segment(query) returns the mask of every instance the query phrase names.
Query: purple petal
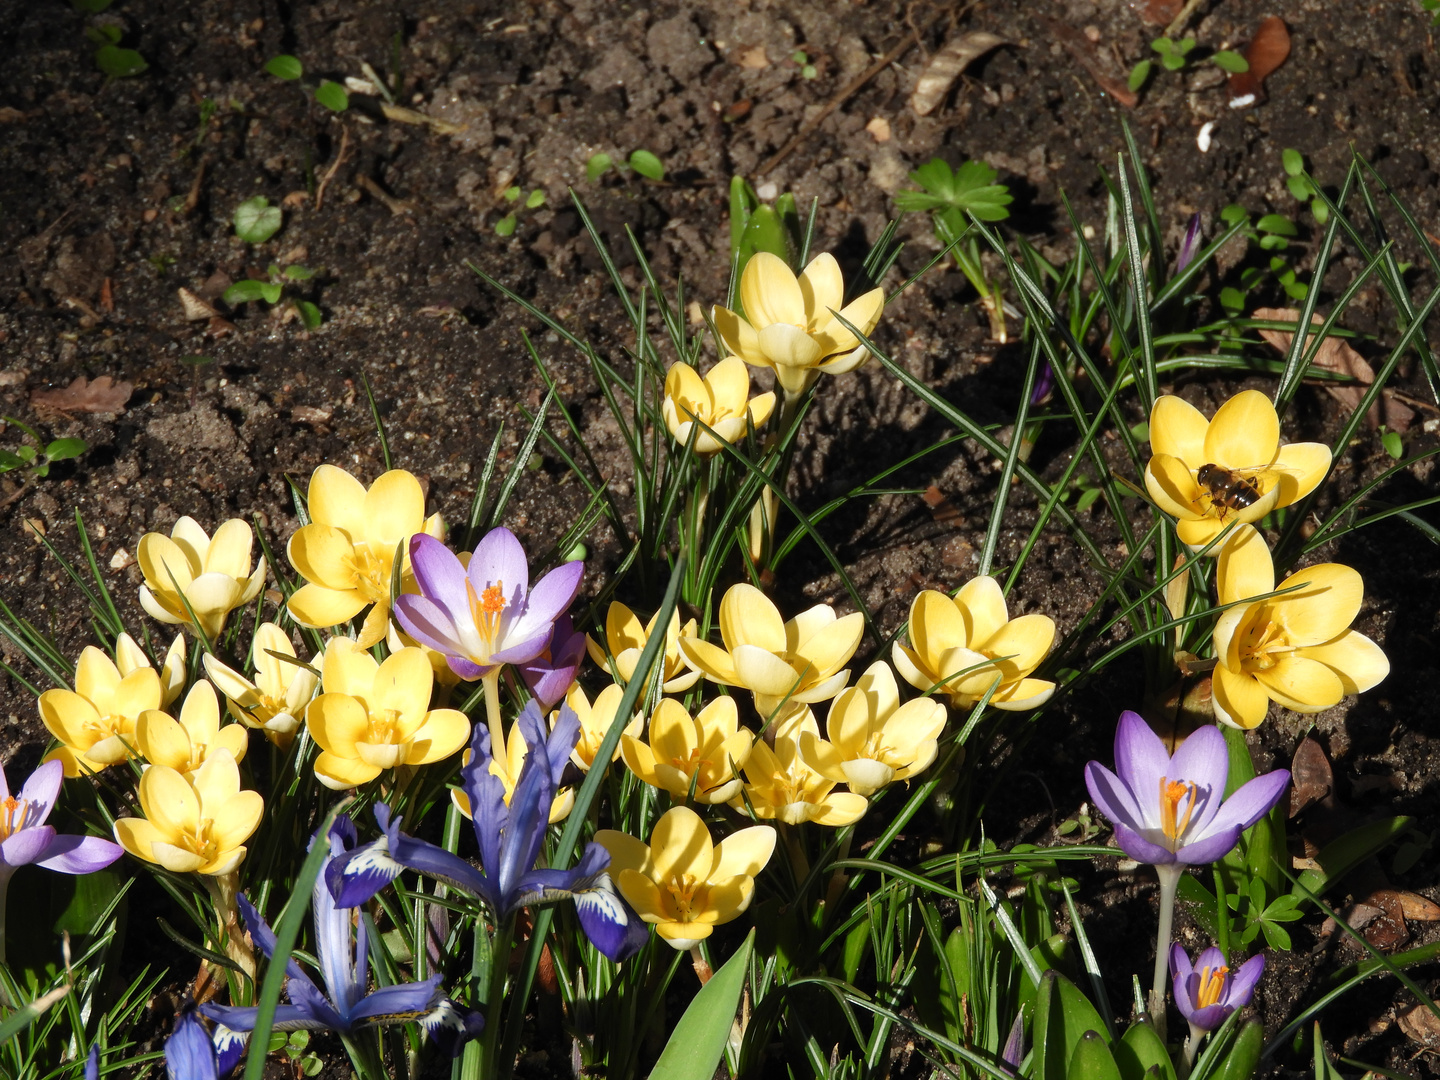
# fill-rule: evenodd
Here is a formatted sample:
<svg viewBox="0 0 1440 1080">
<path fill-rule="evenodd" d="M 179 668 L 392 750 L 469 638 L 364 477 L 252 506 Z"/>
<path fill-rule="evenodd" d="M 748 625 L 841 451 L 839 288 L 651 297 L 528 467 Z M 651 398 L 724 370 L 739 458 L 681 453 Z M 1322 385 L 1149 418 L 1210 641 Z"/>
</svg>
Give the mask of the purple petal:
<svg viewBox="0 0 1440 1080">
<path fill-rule="evenodd" d="M 1262 953 L 1249 959 L 1231 974 L 1228 988 L 1223 1000 L 1227 1004 L 1235 1008 L 1244 1007 L 1250 1003 L 1255 987 L 1262 975 L 1265 967 L 1265 959 Z"/>
<path fill-rule="evenodd" d="M 1225 737 L 1216 726 L 1204 726 L 1193 732 L 1171 759 L 1169 778 L 1172 782 L 1193 782 L 1196 786 L 1196 801 L 1187 830 L 1191 835 L 1202 836 L 1210 822 L 1214 819 L 1222 803 L 1229 770 L 1229 755 Z"/>
<path fill-rule="evenodd" d="M 425 533 L 415 533 L 410 540 L 411 568 L 422 593 L 428 598 L 452 611 L 466 607 L 465 570 L 458 557 L 439 540 Z"/>
<path fill-rule="evenodd" d="M 532 660 L 544 652 L 550 642 L 553 631 L 553 624 L 544 624 L 537 635 L 521 639 L 505 639 L 505 648 L 491 654 L 490 659 L 498 664 L 522 664 Z"/>
<path fill-rule="evenodd" d="M 47 819 L 57 797 L 63 780 L 63 763 L 56 759 L 44 763 L 34 770 L 23 786 L 19 798 L 31 805 L 26 818 L 29 824 L 43 824 Z M 8 798 L 8 790 L 0 798 Z"/>
<path fill-rule="evenodd" d="M 1113 826 L 1116 839 L 1122 849 L 1135 861 L 1156 865 L 1164 865 L 1176 862 L 1176 855 L 1164 847 L 1154 844 L 1140 836 L 1135 830 L 1120 822 L 1114 822 Z"/>
<path fill-rule="evenodd" d="M 500 842 L 499 863 L 486 866 L 487 875 L 495 882 L 502 901 L 498 913 L 503 919 L 519 906 L 510 895 L 519 885 L 523 876 L 534 867 L 545 837 L 555 786 L 552 779 L 550 760 L 542 737 L 529 743 L 525 761 L 511 797 L 507 822 Z"/>
<path fill-rule="evenodd" d="M 312 917 L 317 943 L 317 954 L 323 978 L 332 1004 L 342 1016 L 347 1015 L 354 1004 L 364 994 L 366 983 L 366 945 L 362 922 L 358 962 L 350 911 L 337 906 L 323 872 L 315 881 L 312 896 Z"/>
<path fill-rule="evenodd" d="M 428 1033 L 442 1053 L 453 1059 L 461 1053 L 465 1043 L 479 1036 L 484 1030 L 484 1017 L 478 1012 L 464 1012 L 450 999 L 443 997 L 433 1010 L 418 1021 L 420 1027 Z"/>
<path fill-rule="evenodd" d="M 527 636 L 541 625 L 554 623 L 558 617 L 568 609 L 578 592 L 584 570 L 583 561 L 573 561 L 562 565 L 550 571 L 535 585 L 526 602 L 524 613 L 518 625 L 509 632 L 511 636 L 523 633 Z"/>
<path fill-rule="evenodd" d="M 392 985 L 378 989 L 359 1002 L 349 1015 L 350 1023 L 356 1027 L 382 1026 L 414 1020 L 430 1012 L 435 1006 L 440 996 L 439 985 L 442 976 L 436 975 L 422 982 Z"/>
<path fill-rule="evenodd" d="M 598 887 L 578 893 L 573 898 L 577 918 L 586 935 L 599 951 L 613 961 L 621 961 L 637 953 L 649 940 L 649 926 L 634 912 L 610 883 L 607 875 L 604 887 Z"/>
<path fill-rule="evenodd" d="M 331 1004 L 310 981 L 298 982 L 292 979 L 286 987 L 292 1003 L 298 1010 L 301 1022 L 297 1026 L 312 1029 L 327 1029 L 347 1033 L 351 1027 L 346 1018 L 334 1009 Z M 277 1019 L 276 1030 L 284 1030 Z"/>
<path fill-rule="evenodd" d="M 1183 271 L 1192 260 L 1198 248 L 1201 237 L 1201 217 L 1199 213 L 1195 213 L 1191 218 L 1177 255 L 1176 270 L 1177 275 Z"/>
<path fill-rule="evenodd" d="M 1288 770 L 1280 769 L 1256 777 L 1244 784 L 1227 799 L 1206 831 L 1235 827 L 1242 831 L 1250 827 L 1273 808 L 1284 793 L 1290 779 Z"/>
<path fill-rule="evenodd" d="M 1178 988 L 1193 970 L 1193 966 L 1184 948 L 1178 943 L 1171 943 L 1168 964 L 1172 982 Z"/>
<path fill-rule="evenodd" d="M 35 862 L 44 856 L 57 836 L 52 826 L 42 825 L 37 827 L 23 828 L 0 843 L 0 864 L 10 867 L 17 867 Z"/>
<path fill-rule="evenodd" d="M 507 529 L 498 526 L 485 535 L 476 547 L 468 567 L 468 577 L 478 596 L 482 595 L 485 589 L 497 583 L 502 584 L 508 606 L 512 609 L 522 609 L 525 605 L 525 597 L 529 587 L 529 567 L 523 548 L 518 539 Z"/>
<path fill-rule="evenodd" d="M 561 782 L 568 760 L 579 739 L 581 727 L 578 717 L 568 703 L 562 703 L 554 727 L 550 732 L 546 740 L 547 755 L 550 761 L 552 782 L 557 789 L 561 786 Z"/>
<path fill-rule="evenodd" d="M 83 1073 L 84 1080 L 99 1080 L 99 1064 L 100 1046 L 96 1042 L 91 1048 L 86 1060 Z"/>
<path fill-rule="evenodd" d="M 1011 1067 L 1012 1072 L 1018 1070 L 1024 1058 L 1024 1014 L 1023 1009 L 1017 1013 L 1002 1051 L 1001 1057 L 1002 1061 Z"/>
<path fill-rule="evenodd" d="M 1229 967 L 1225 956 L 1218 947 L 1210 946 L 1201 952 L 1192 965 L 1193 969 L 1201 971 L 1207 968 L 1214 970 L 1223 967 Z"/>
<path fill-rule="evenodd" d="M 168 1080 L 214 1080 L 218 1075 L 218 1064 L 214 1046 L 208 1033 L 193 1011 L 186 1010 L 181 1016 L 163 1047 Z"/>
<path fill-rule="evenodd" d="M 348 908 L 360 906 L 393 881 L 405 868 L 391 856 L 386 836 L 358 848 L 341 857 L 330 860 L 325 869 L 325 881 L 338 908 Z"/>
<path fill-rule="evenodd" d="M 303 1030 L 339 1030 L 335 1025 L 341 1023 L 339 1017 L 326 1007 L 327 1016 L 318 1015 L 307 1007 L 293 1004 L 276 1006 L 272 1030 L 286 1031 Z M 198 1012 L 235 1033 L 247 1033 L 253 1030 L 258 1009 L 254 1007 L 240 1007 L 207 1004 L 199 1006 Z"/>
<path fill-rule="evenodd" d="M 222 1077 L 226 1076 L 238 1065 L 249 1037 L 244 1033 L 234 1031 L 222 1024 L 217 1023 L 212 1037 L 218 1060 L 218 1075 Z"/>
<path fill-rule="evenodd" d="M 547 650 L 519 669 L 532 693 L 545 708 L 549 708 L 562 699 L 575 680 L 580 665 L 586 654 L 586 636 L 573 631 L 571 619 L 567 614 L 556 620 L 553 637 Z"/>
<path fill-rule="evenodd" d="M 44 868 L 70 874 L 85 874 L 108 867 L 123 854 L 123 848 L 113 842 L 96 837 L 63 834 L 55 837 L 37 863 Z"/>
<path fill-rule="evenodd" d="M 397 620 L 404 631 L 416 641 L 448 656 L 464 654 L 465 650 L 461 644 L 452 613 L 428 597 L 412 594 L 403 594 L 397 598 L 393 610 Z"/>
<path fill-rule="evenodd" d="M 1170 774 L 1170 758 L 1162 741 L 1139 714 L 1126 710 L 1121 716 L 1117 729 L 1115 741 L 1116 773 L 1135 795 L 1140 807 L 1146 807 L 1158 796 L 1160 780 Z"/>
<path fill-rule="evenodd" d="M 481 666 L 464 657 L 448 656 L 447 662 L 451 670 L 463 681 L 477 681 L 487 674 L 494 670 L 497 665 Z"/>
<path fill-rule="evenodd" d="M 1213 823 L 1206 835 L 1181 845 L 1175 857 L 1176 861 L 1188 865 L 1204 865 L 1214 862 L 1230 852 L 1238 842 L 1241 830 L 1237 827 L 1224 828 Z"/>
<path fill-rule="evenodd" d="M 254 945 L 267 959 L 273 956 L 276 940 L 272 930 L 266 921 L 256 910 L 243 893 L 238 893 L 236 899 L 241 913 Z M 288 961 L 286 971 L 290 978 L 313 986 L 309 979 L 301 970 L 292 956 Z M 250 1030 L 238 1028 L 227 1022 L 227 1026 L 235 1030 Z"/>
<path fill-rule="evenodd" d="M 391 843 L 392 855 L 406 867 L 429 877 L 439 880 L 472 896 L 478 897 L 495 907 L 495 890 L 485 873 L 477 870 L 465 860 L 437 846 L 397 832 Z"/>
<path fill-rule="evenodd" d="M 1090 761 L 1085 768 L 1085 782 L 1092 801 L 1113 824 L 1125 824 L 1134 829 L 1143 829 L 1148 827 L 1143 813 L 1138 806 L 1134 795 L 1115 774 L 1096 761 Z"/>
<path fill-rule="evenodd" d="M 1211 1031 L 1219 1027 L 1230 1014 L 1234 1011 L 1233 1007 L 1223 1003 L 1217 1003 L 1198 1009 L 1193 1009 L 1186 1017 L 1187 1021 L 1198 1029 L 1205 1031 Z M 1193 977 L 1198 981 L 1198 975 Z"/>
</svg>

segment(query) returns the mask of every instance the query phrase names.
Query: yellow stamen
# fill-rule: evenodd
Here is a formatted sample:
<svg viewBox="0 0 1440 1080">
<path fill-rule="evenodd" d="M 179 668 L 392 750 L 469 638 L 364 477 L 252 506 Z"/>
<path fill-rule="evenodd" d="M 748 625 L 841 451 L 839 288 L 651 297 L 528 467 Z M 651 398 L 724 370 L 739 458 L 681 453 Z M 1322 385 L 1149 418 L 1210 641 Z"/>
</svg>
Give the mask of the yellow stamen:
<svg viewBox="0 0 1440 1080">
<path fill-rule="evenodd" d="M 695 892 L 699 883 L 693 875 L 687 873 L 682 875 L 672 876 L 666 884 L 667 889 L 674 901 L 679 922 L 689 922 L 692 918 L 692 906 Z"/>
<path fill-rule="evenodd" d="M 1221 966 L 1217 968 L 1204 967 L 1200 972 L 1200 984 L 1196 997 L 1196 1008 L 1204 1008 L 1217 1004 L 1224 990 L 1228 975 L 1228 967 Z"/>
<path fill-rule="evenodd" d="M 467 599 L 472 620 L 486 647 L 486 653 L 493 651 L 499 631 L 501 614 L 506 606 L 506 602 L 503 592 L 503 581 L 499 581 L 483 590 L 478 597 L 473 586 L 467 577 L 466 584 Z"/>
<path fill-rule="evenodd" d="M 0 805 L 0 840 L 6 839 L 25 826 L 29 808 L 29 802 L 25 800 L 19 800 L 12 796 L 8 796 Z"/>
<path fill-rule="evenodd" d="M 1173 841 L 1178 840 L 1187 827 L 1195 808 L 1197 792 L 1196 785 L 1191 782 L 1171 782 L 1165 777 L 1161 777 L 1159 787 L 1162 830 L 1167 838 Z M 1180 803 L 1185 802 L 1183 817 L 1180 816 Z"/>
</svg>

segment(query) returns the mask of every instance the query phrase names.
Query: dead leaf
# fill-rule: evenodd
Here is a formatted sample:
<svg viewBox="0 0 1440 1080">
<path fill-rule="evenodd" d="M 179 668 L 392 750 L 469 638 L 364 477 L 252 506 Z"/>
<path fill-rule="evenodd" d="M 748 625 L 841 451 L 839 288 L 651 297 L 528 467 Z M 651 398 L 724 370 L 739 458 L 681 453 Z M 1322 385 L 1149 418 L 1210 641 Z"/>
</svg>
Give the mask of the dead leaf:
<svg viewBox="0 0 1440 1080">
<path fill-rule="evenodd" d="M 1273 15 L 1262 22 L 1251 41 L 1242 54 L 1249 65 L 1249 70 L 1229 76 L 1230 107 L 1239 109 L 1251 106 L 1265 99 L 1264 80 L 1284 63 L 1289 55 L 1291 47 L 1290 35 L 1283 19 Z"/>
<path fill-rule="evenodd" d="M 83 412 L 121 414 L 133 391 L 133 384 L 125 381 L 116 383 L 109 375 L 98 377 L 92 381 L 81 375 L 63 389 L 38 389 L 31 392 L 30 403 L 35 409 L 61 413 Z"/>
<path fill-rule="evenodd" d="M 25 121 L 27 114 L 21 110 L 12 107 L 6 106 L 0 108 L 0 124 L 20 123 Z"/>
<path fill-rule="evenodd" d="M 291 411 L 292 418 L 301 423 L 316 424 L 324 423 L 330 420 L 332 413 L 330 409 L 305 406 L 295 406 Z"/>
<path fill-rule="evenodd" d="M 1291 786 L 1289 800 L 1289 816 L 1293 818 L 1311 803 L 1325 798 L 1333 788 L 1333 771 L 1324 751 L 1314 739 L 1307 737 L 1301 742 L 1293 757 L 1291 767 Z"/>
<path fill-rule="evenodd" d="M 386 118 L 392 121 L 417 126 L 427 126 L 440 135 L 455 135 L 465 131 L 466 127 L 407 108 L 382 102 L 381 109 Z"/>
<path fill-rule="evenodd" d="M 739 52 L 737 60 L 740 67 L 750 69 L 764 69 L 769 63 L 764 44 Z"/>
<path fill-rule="evenodd" d="M 210 319 L 207 328 L 207 334 L 211 337 L 216 339 L 227 336 L 236 332 L 235 325 L 217 314 Z"/>
<path fill-rule="evenodd" d="M 1369 921 L 1364 930 L 1364 937 L 1375 948 L 1384 951 L 1392 950 L 1408 941 L 1410 936 L 1403 913 L 1399 893 L 1393 889 L 1381 889 L 1371 894 L 1362 904 L 1380 909 L 1378 915 Z"/>
<path fill-rule="evenodd" d="M 1183 5 L 1183 0 L 1131 0 L 1131 5 L 1144 23 L 1154 26 L 1167 26 L 1179 15 Z"/>
<path fill-rule="evenodd" d="M 187 288 L 181 287 L 178 291 L 178 296 L 183 308 L 186 320 L 191 322 L 207 320 L 218 316 L 219 312 L 209 303 Z"/>
<path fill-rule="evenodd" d="M 1408 1038 L 1426 1048 L 1440 1047 L 1440 1019 L 1424 1005 L 1419 1005 L 1398 1017 L 1398 1025 Z"/>
<path fill-rule="evenodd" d="M 933 55 L 918 79 L 910 100 L 911 109 L 920 116 L 927 116 L 939 106 L 957 79 L 969 65 L 981 56 L 999 46 L 1007 43 L 1006 39 L 985 31 L 974 31 L 952 39 Z"/>
<path fill-rule="evenodd" d="M 1363 387 L 1374 382 L 1374 371 L 1361 355 L 1339 338 L 1331 336 L 1325 339 L 1316 351 L 1312 364 L 1315 368 L 1355 379 L 1361 386 L 1325 384 L 1325 391 L 1353 411 L 1358 406 L 1365 393 Z M 1391 430 L 1402 433 L 1408 430 L 1414 417 L 1414 411 L 1396 399 L 1387 389 L 1366 415 L 1367 422 L 1373 428 L 1383 423 Z M 1300 312 L 1296 309 L 1259 308 L 1252 312 L 1252 317 L 1265 320 L 1298 323 Z M 1260 336 L 1280 353 L 1288 355 L 1295 334 L 1274 330 L 1259 330 Z M 1319 315 L 1313 315 L 1312 326 L 1324 322 Z M 1308 350 L 1311 344 L 1307 340 L 1304 347 Z"/>
<path fill-rule="evenodd" d="M 875 116 L 866 125 L 865 130 L 870 133 L 877 143 L 884 143 L 890 141 L 892 135 L 890 122 L 883 117 Z"/>
<path fill-rule="evenodd" d="M 1400 901 L 1402 913 L 1406 919 L 1421 922 L 1433 922 L 1440 921 L 1440 906 L 1428 899 L 1416 893 L 1402 890 L 1398 894 Z"/>
</svg>

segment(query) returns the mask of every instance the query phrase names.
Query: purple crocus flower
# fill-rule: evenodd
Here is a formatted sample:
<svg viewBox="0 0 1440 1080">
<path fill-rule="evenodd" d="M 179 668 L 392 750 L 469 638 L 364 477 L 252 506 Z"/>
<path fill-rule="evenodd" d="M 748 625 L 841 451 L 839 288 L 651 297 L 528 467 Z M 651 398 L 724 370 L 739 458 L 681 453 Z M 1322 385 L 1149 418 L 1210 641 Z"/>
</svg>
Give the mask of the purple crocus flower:
<svg viewBox="0 0 1440 1080">
<path fill-rule="evenodd" d="M 345 1034 L 377 1026 L 386 1026 L 414 1020 L 452 1057 L 457 1056 L 466 1040 L 478 1034 L 484 1022 L 478 1013 L 465 1014 L 439 991 L 440 974 L 420 982 L 382 987 L 368 994 L 368 940 L 364 922 L 359 923 L 358 944 L 354 937 L 350 911 L 336 905 L 322 872 L 311 894 L 318 958 L 328 996 L 317 987 L 291 957 L 287 965 L 289 1005 L 277 1005 L 272 1030 L 330 1030 Z M 273 957 L 275 938 L 272 929 L 242 894 L 236 897 L 254 944 L 268 958 Z M 205 1005 L 199 1011 L 234 1032 L 253 1031 L 257 1008 Z M 354 826 L 344 817 L 332 828 L 329 839 L 333 860 L 354 843 Z"/>
<path fill-rule="evenodd" d="M 1226 855 L 1237 843 L 1241 833 L 1265 815 L 1279 800 L 1289 781 L 1288 770 L 1279 769 L 1257 777 L 1242 785 L 1229 799 L 1223 798 L 1230 765 L 1224 735 L 1214 726 L 1203 727 L 1191 734 L 1173 757 L 1139 714 L 1122 712 L 1115 740 L 1115 773 L 1093 760 L 1086 765 L 1085 780 L 1092 800 L 1111 821 L 1120 846 L 1133 860 L 1156 865 L 1206 865 Z"/>
<path fill-rule="evenodd" d="M 635 953 L 648 938 L 648 928 L 620 897 L 607 874 L 610 856 L 599 843 L 589 843 L 576 866 L 567 870 L 535 868 L 546 832 L 551 801 L 579 733 L 579 722 L 572 709 L 562 708 L 556 727 L 547 734 L 538 704 L 532 701 L 518 718 L 528 751 L 508 807 L 503 780 L 491 773 L 491 735 L 484 725 L 475 725 L 470 761 L 461 769 L 462 787 L 468 797 L 480 853 L 480 868 L 442 848 L 399 832 L 399 823 L 384 803 L 374 806 L 375 818 L 385 835 L 333 862 L 326 873 L 338 905 L 355 906 L 365 902 L 407 868 L 483 900 L 500 922 L 511 917 L 522 907 L 573 900 L 581 927 L 600 951 L 617 962 Z"/>
<path fill-rule="evenodd" d="M 1192 216 L 1177 255 L 1176 274 L 1180 273 L 1189 265 L 1198 249 L 1201 238 L 1201 215 L 1197 213 Z"/>
<path fill-rule="evenodd" d="M 494 528 L 479 542 L 467 566 L 438 540 L 419 532 L 410 541 L 411 566 L 422 594 L 399 596 L 393 611 L 402 628 L 415 640 L 445 654 L 453 671 L 465 681 L 487 677 L 504 664 L 523 664 L 533 660 L 549 646 L 557 617 L 566 611 L 576 596 L 583 573 L 583 562 L 570 562 L 557 567 L 530 588 L 528 562 L 518 539 L 508 529 Z"/>
<path fill-rule="evenodd" d="M 579 668 L 586 654 L 586 634 L 574 631 L 571 617 L 567 614 L 559 616 L 554 624 L 554 632 L 550 643 L 540 655 L 520 666 L 521 674 L 532 693 L 544 708 L 550 708 L 562 699 L 575 681 Z"/>
<path fill-rule="evenodd" d="M 1197 958 L 1193 966 L 1184 949 L 1177 943 L 1170 949 L 1169 964 L 1176 1005 L 1191 1027 L 1192 1036 L 1216 1029 L 1236 1010 L 1248 1005 L 1265 966 L 1264 957 L 1261 953 L 1249 959 L 1232 974 L 1221 951 L 1213 947 L 1204 950 Z"/>
<path fill-rule="evenodd" d="M 58 834 L 53 826 L 45 824 L 57 798 L 63 779 L 63 764 L 56 759 L 40 765 L 24 783 L 18 798 L 12 795 L 2 766 L 0 770 L 0 963 L 4 960 L 5 903 L 10 878 L 19 866 L 33 863 L 48 869 L 70 874 L 85 874 L 108 867 L 124 852 L 118 844 L 98 837 Z"/>
</svg>

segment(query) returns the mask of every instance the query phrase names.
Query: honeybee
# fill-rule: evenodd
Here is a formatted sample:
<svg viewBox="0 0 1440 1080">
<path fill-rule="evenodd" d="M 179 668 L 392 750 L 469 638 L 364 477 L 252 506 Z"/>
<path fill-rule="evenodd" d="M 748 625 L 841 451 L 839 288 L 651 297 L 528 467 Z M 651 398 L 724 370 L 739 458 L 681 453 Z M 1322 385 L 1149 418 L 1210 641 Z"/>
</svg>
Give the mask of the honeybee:
<svg viewBox="0 0 1440 1080">
<path fill-rule="evenodd" d="M 1262 498 L 1262 493 L 1252 475 L 1257 474 L 1264 468 L 1232 470 L 1213 463 L 1207 463 L 1198 468 L 1196 478 L 1214 506 L 1219 507 L 1222 521 L 1227 512 L 1237 512 L 1252 506 Z"/>
</svg>

